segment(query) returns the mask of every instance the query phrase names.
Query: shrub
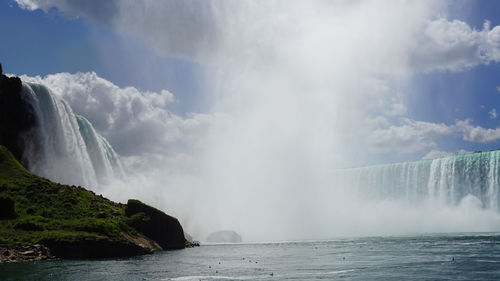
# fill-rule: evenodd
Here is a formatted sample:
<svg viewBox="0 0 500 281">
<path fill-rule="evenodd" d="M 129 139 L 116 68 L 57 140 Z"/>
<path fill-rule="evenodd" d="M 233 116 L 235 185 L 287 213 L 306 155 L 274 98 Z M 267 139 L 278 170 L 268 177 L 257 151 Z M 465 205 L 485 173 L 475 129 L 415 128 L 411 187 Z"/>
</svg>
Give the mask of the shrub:
<svg viewBox="0 0 500 281">
<path fill-rule="evenodd" d="M 22 219 L 15 223 L 14 228 L 14 229 L 30 231 L 41 231 L 46 229 L 46 225 L 47 219 L 39 216 L 29 216 Z"/>
</svg>

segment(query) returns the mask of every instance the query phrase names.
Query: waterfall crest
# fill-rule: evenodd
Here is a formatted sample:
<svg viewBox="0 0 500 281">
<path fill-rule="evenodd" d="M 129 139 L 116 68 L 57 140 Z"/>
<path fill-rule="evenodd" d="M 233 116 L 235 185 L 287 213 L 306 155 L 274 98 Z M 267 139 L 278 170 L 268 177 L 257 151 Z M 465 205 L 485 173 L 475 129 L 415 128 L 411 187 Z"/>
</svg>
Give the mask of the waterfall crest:
<svg viewBox="0 0 500 281">
<path fill-rule="evenodd" d="M 23 82 L 21 95 L 34 109 L 36 117 L 36 127 L 24 134 L 25 148 L 23 159 L 31 172 L 55 181 L 67 184 L 81 185 L 91 188 L 97 187 L 114 177 L 124 176 L 123 169 L 118 156 L 106 140 L 98 134 L 88 120 L 83 117 L 75 115 L 70 107 L 64 100 L 52 93 L 50 89 L 40 84 Z"/>
<path fill-rule="evenodd" d="M 487 151 L 430 160 L 355 168 L 345 170 L 344 174 L 350 182 L 350 186 L 355 188 L 359 196 L 366 198 L 385 199 L 389 198 L 402 199 L 411 204 L 417 204 L 427 199 L 433 200 L 444 205 L 457 205 L 465 198 L 473 196 L 479 200 L 483 208 L 499 211 L 499 188 L 500 151 Z"/>
</svg>

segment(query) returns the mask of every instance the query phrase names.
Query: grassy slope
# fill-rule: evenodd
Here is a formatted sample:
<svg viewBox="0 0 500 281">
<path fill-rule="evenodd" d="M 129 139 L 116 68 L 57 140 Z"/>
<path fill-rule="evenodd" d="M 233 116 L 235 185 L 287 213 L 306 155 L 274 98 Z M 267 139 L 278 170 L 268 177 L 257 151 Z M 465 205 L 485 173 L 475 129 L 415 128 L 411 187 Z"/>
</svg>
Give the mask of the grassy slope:
<svg viewBox="0 0 500 281">
<path fill-rule="evenodd" d="M 109 238 L 113 240 L 123 240 L 121 232 L 126 232 L 130 234 L 135 234 L 134 230 L 128 226 L 129 220 L 125 215 L 125 205 L 116 203 L 97 195 L 90 191 L 78 187 L 58 184 L 32 174 L 19 163 L 5 147 L 0 146 L 0 198 L 10 197 L 15 203 L 15 218 L 0 220 L 0 244 L 12 245 L 17 244 L 31 244 L 36 243 L 45 238 L 52 238 L 63 240 L 79 237 L 94 237 Z"/>
</svg>

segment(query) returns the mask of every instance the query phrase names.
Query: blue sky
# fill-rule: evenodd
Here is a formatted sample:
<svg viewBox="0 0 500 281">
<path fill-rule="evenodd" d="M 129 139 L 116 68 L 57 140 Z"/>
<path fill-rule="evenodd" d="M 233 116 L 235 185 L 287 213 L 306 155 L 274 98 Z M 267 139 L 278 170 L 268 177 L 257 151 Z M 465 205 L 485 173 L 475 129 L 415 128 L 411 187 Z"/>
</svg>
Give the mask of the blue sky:
<svg viewBox="0 0 500 281">
<path fill-rule="evenodd" d="M 473 119 L 474 123 L 489 128 L 496 128 L 500 123 L 498 118 L 492 119 L 488 113 L 493 109 L 500 109 L 500 92 L 497 88 L 500 84 L 500 66 L 497 62 L 474 67 L 462 72 L 436 72 L 418 75 L 413 79 L 409 100 L 409 114 L 411 118 L 432 122 L 442 122 L 450 124 L 458 119 L 462 120 L 468 118 Z M 490 21 L 492 26 L 500 25 L 500 1 L 462 1 L 462 5 L 452 3 L 449 17 L 467 22 L 471 27 L 480 30 L 486 20 Z M 466 142 L 459 139 L 453 141 L 448 139 L 445 144 L 451 150 L 465 149 L 470 151 L 499 149 L 499 142 L 484 144 Z"/>
<path fill-rule="evenodd" d="M 99 76 L 121 87 L 131 86 L 143 91 L 151 91 L 158 92 L 165 89 L 176 95 L 176 102 L 169 105 L 169 110 L 182 117 L 191 112 L 203 113 L 209 110 L 210 96 L 205 87 L 208 68 L 201 65 L 198 59 L 189 59 L 189 54 L 176 55 L 179 51 L 176 46 L 154 38 L 132 32 L 126 32 L 104 21 L 92 18 L 92 14 L 83 8 L 81 15 L 66 6 L 30 10 L 20 8 L 14 0 L 0 1 L 0 31 L 3 37 L 0 47 L 0 59 L 6 72 L 18 75 L 41 76 L 62 72 L 76 73 L 94 71 Z M 487 64 L 480 64 L 457 71 L 443 70 L 416 73 L 412 75 L 404 88 L 405 94 L 406 113 L 401 118 L 452 126 L 457 121 L 470 119 L 471 125 L 496 129 L 500 124 L 500 118 L 491 114 L 492 110 L 497 110 L 500 115 L 500 69 L 499 63 L 492 61 Z M 500 24 L 500 1 L 452 1 L 448 8 L 447 20 L 460 20 L 477 30 L 481 30 L 485 20 L 489 20 L 492 28 Z M 412 153 L 398 153 L 385 157 L 385 161 L 396 161 L 418 159 L 430 149 L 455 153 L 461 149 L 470 151 L 496 149 L 500 147 L 500 140 L 484 142 L 468 141 L 461 137 L 447 135 L 434 137 L 435 146 Z M 170 53 L 163 52 L 159 45 L 174 50 Z"/>
<path fill-rule="evenodd" d="M 94 71 L 100 76 L 122 87 L 130 86 L 149 91 L 158 91 L 166 89 L 183 98 L 171 106 L 172 110 L 179 113 L 202 110 L 200 87 L 203 81 L 203 76 L 199 66 L 189 60 L 163 56 L 159 55 L 152 49 L 133 37 L 114 32 L 99 24 L 93 24 L 81 18 L 73 17 L 69 18 L 64 16 L 54 8 L 47 13 L 40 10 L 30 11 L 22 9 L 12 0 L 0 1 L 0 32 L 7 35 L 0 46 L 0 60 L 6 72 L 18 75 L 25 74 L 32 76 L 66 72 L 72 73 Z"/>
</svg>

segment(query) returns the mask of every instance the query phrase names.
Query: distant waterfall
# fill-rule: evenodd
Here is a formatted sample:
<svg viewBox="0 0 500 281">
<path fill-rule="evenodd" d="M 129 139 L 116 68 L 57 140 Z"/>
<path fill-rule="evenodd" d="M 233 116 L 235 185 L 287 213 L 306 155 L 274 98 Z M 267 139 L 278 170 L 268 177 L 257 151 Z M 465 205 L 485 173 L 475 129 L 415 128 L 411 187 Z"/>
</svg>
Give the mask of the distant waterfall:
<svg viewBox="0 0 500 281">
<path fill-rule="evenodd" d="M 342 172 L 361 197 L 376 199 L 383 199 L 392 198 L 403 199 L 412 204 L 416 204 L 426 199 L 430 199 L 445 205 L 457 205 L 466 197 L 473 196 L 479 200 L 484 208 L 499 211 L 500 201 L 499 193 L 500 187 L 500 151 L 489 151 L 455 156 L 431 160 L 427 160 L 349 169 Z"/>
<path fill-rule="evenodd" d="M 39 84 L 23 82 L 22 93 L 24 99 L 34 107 L 37 119 L 37 126 L 25 135 L 26 148 L 23 158 L 29 170 L 36 174 L 58 182 L 69 184 L 82 185 L 87 187 L 94 188 L 114 177 L 123 175 L 123 170 L 119 158 L 106 140 L 96 132 L 88 120 L 80 116 L 75 115 L 69 105 L 63 100 L 55 95 L 46 87 Z"/>
</svg>

